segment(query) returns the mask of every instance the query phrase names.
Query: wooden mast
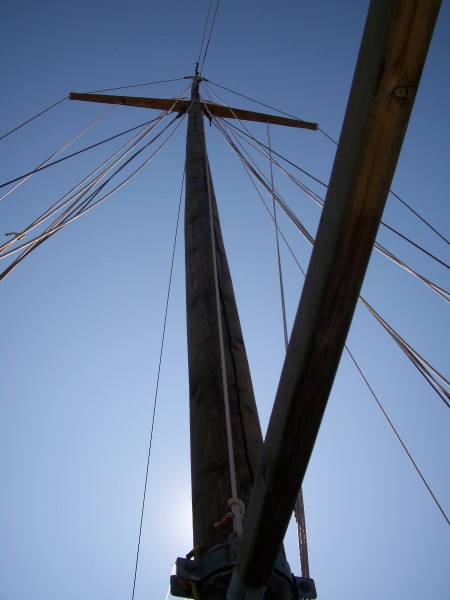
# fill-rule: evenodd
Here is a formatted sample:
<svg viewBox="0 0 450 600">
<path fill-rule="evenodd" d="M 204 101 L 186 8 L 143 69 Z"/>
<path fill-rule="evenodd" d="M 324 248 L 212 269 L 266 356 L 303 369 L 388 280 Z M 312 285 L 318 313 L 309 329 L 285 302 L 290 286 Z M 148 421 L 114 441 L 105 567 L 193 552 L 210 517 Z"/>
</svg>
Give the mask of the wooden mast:
<svg viewBox="0 0 450 600">
<path fill-rule="evenodd" d="M 263 442 L 246 353 L 231 278 L 224 246 L 205 142 L 204 115 L 244 119 L 314 130 L 318 127 L 316 123 L 225 107 L 201 101 L 199 94 L 200 78 L 197 73 L 193 78 L 191 100 L 140 98 L 71 93 L 69 99 L 159 109 L 183 113 L 188 112 L 188 125 L 186 145 L 186 197 L 185 222 L 186 296 L 190 399 L 191 465 L 194 552 L 186 559 L 177 559 L 177 574 L 171 578 L 171 595 L 209 600 L 225 600 L 238 551 L 238 540 L 229 521 L 223 528 L 214 528 L 230 511 L 228 501 L 232 496 L 229 450 L 224 397 L 224 378 L 228 396 L 237 498 L 246 506 L 249 502 L 260 457 Z M 293 578 L 280 541 L 272 550 L 278 557 L 264 600 L 292 600 L 297 597 L 299 580 Z M 219 318 L 222 330 L 223 344 L 219 334 Z M 313 597 L 304 593 L 303 598 Z"/>
<path fill-rule="evenodd" d="M 239 498 L 248 503 L 262 443 L 262 438 L 247 358 L 238 315 L 231 278 L 224 246 L 206 149 L 202 107 L 198 93 L 199 77 L 194 77 L 186 143 L 186 193 L 185 226 L 186 292 L 190 403 L 193 521 L 194 545 L 201 544 L 203 551 L 227 540 L 224 530 L 215 530 L 214 525 L 229 511 L 228 500 L 231 496 L 220 350 L 212 243 L 215 245 L 221 312 L 227 378 Z M 212 242 L 208 189 L 210 191 L 213 216 L 214 238 Z"/>
<path fill-rule="evenodd" d="M 220 306 L 229 401 L 238 497 L 247 505 L 250 497 L 262 446 L 262 437 L 247 358 L 227 259 L 223 241 L 205 142 L 204 114 L 198 91 L 200 77 L 194 76 L 186 145 L 186 184 L 185 239 L 187 321 L 190 397 L 191 457 L 193 528 L 194 546 L 200 545 L 199 558 L 202 563 L 202 556 L 228 542 L 231 527 L 216 530 L 214 526 L 229 511 L 228 502 L 231 496 L 230 474 L 224 401 L 224 387 L 221 366 L 220 347 L 212 243 L 215 245 Z M 231 572 L 226 570 L 208 578 L 198 586 L 200 600 L 225 599 Z M 283 581 L 273 581 L 273 593 L 267 598 L 292 599 L 292 589 Z M 212 208 L 214 240 L 211 239 L 210 204 Z"/>
</svg>

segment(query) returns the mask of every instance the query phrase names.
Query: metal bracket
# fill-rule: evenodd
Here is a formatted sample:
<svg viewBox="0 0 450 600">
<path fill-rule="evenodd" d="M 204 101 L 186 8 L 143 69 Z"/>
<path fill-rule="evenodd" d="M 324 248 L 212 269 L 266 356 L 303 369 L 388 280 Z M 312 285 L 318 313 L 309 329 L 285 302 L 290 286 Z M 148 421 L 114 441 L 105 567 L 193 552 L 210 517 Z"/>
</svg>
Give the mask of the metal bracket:
<svg viewBox="0 0 450 600">
<path fill-rule="evenodd" d="M 178 557 L 175 562 L 176 570 L 176 574 L 170 577 L 170 586 L 171 594 L 176 597 L 194 597 L 185 595 L 191 591 L 186 589 L 181 582 L 197 584 L 207 579 L 219 571 L 231 570 L 234 565 L 235 556 L 236 552 L 231 543 L 227 543 L 215 546 L 206 552 L 200 559 L 196 560 Z"/>
<path fill-rule="evenodd" d="M 310 578 L 297 577 L 293 576 L 294 584 L 297 590 L 299 600 L 300 599 L 314 600 L 317 598 L 317 594 L 314 580 Z"/>
<path fill-rule="evenodd" d="M 239 543 L 236 539 L 235 534 L 230 534 L 228 543 L 217 545 L 210 549 L 197 560 L 187 557 L 183 558 L 179 557 L 175 561 L 176 573 L 170 577 L 170 592 L 172 596 L 184 598 L 195 598 L 192 588 L 218 573 L 233 572 L 226 600 L 262 600 L 266 591 L 266 587 L 251 588 L 240 582 L 235 566 L 236 566 Z M 314 580 L 308 578 L 296 577 L 291 573 L 289 564 L 283 554 L 279 554 L 274 569 L 274 573 L 288 581 L 292 586 L 292 600 L 312 600 L 317 598 Z"/>
</svg>

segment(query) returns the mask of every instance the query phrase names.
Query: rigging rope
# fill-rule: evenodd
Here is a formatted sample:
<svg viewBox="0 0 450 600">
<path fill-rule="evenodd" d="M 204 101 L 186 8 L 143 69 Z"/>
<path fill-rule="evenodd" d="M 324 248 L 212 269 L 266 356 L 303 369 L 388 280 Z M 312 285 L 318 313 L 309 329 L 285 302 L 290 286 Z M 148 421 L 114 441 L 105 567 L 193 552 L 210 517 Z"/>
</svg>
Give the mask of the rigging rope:
<svg viewBox="0 0 450 600">
<path fill-rule="evenodd" d="M 252 134 L 242 121 L 237 118 L 232 108 L 224 103 L 224 101 L 220 98 L 205 84 L 205 88 L 220 102 L 229 108 L 243 129 L 242 130 L 224 120 L 220 120 L 226 128 L 232 127 L 236 132 L 233 137 L 236 139 L 236 135 L 254 149 L 265 157 L 268 157 L 268 147 L 252 135 Z M 272 162 L 308 196 L 319 206 L 323 207 L 325 200 L 321 197 L 286 170 L 276 161 L 272 158 Z M 446 268 L 450 268 L 446 263 L 427 250 L 396 230 L 392 227 L 381 221 L 382 225 L 407 242 Z M 271 154 L 275 153 L 281 158 L 328 189 L 328 185 L 313 176 L 281 155 L 274 152 L 271 148 Z M 388 255 L 386 250 L 376 241 L 373 245 L 377 250 L 391 259 L 395 258 L 393 254 Z M 258 146 L 255 146 L 240 134 L 251 139 Z M 404 268 L 400 261 L 396 260 L 397 264 Z M 210 101 L 212 99 L 210 94 Z"/>
<path fill-rule="evenodd" d="M 378 321 L 394 340 L 432 387 L 441 398 L 446 406 L 450 409 L 450 393 L 439 383 L 438 379 L 450 388 L 450 382 L 441 374 L 402 338 L 375 310 L 361 295 L 359 298 L 360 301 Z"/>
<path fill-rule="evenodd" d="M 255 165 L 255 169 L 246 158 L 245 159 L 224 129 L 227 124 L 224 120 L 215 118 L 205 104 L 207 111 L 211 117 L 215 126 L 222 134 L 228 143 L 240 158 L 241 162 L 245 162 L 252 173 L 258 180 L 268 193 L 271 193 L 269 183 L 255 162 L 250 157 L 250 161 Z M 388 258 L 421 281 L 445 300 L 450 303 L 450 292 L 449 292 L 426 278 L 410 267 L 377 242 L 375 242 L 374 248 Z M 280 196 L 276 194 L 277 201 L 287 215 L 294 224 L 312 246 L 314 241 L 311 235 L 296 217 L 295 214 Z M 321 205 L 320 199 L 311 195 L 306 187 L 300 184 L 301 189 L 317 203 Z M 291 179 L 296 183 L 296 178 L 292 176 Z M 278 162 L 274 161 L 274 164 L 278 166 Z M 244 151 L 248 157 L 248 152 Z"/>
<path fill-rule="evenodd" d="M 448 245 L 450 245 L 450 241 L 445 237 L 436 229 L 429 223 L 416 211 L 401 198 L 401 197 L 391 190 L 390 189 L 390 193 L 396 198 L 409 210 L 427 226 L 438 236 Z"/>
<path fill-rule="evenodd" d="M 217 2 L 210 30 L 208 40 L 205 51 L 204 53 L 202 63 L 199 72 L 202 73 L 206 57 L 209 47 L 213 30 L 216 19 L 217 14 L 220 3 L 221 0 L 217 0 Z"/>
<path fill-rule="evenodd" d="M 381 220 L 381 224 L 395 234 L 431 258 L 446 268 L 450 270 L 450 266 L 442 260 L 437 257 L 433 254 L 426 250 L 426 249 L 419 245 L 409 238 L 402 234 L 398 231 L 385 223 Z"/>
<path fill-rule="evenodd" d="M 132 592 L 132 600 L 134 600 L 138 565 L 139 559 L 141 539 L 147 487 L 149 469 L 156 412 L 158 394 L 164 344 L 170 296 L 174 263 L 176 246 L 178 235 L 179 224 L 182 200 L 185 178 L 185 171 L 184 169 L 179 200 L 172 253 L 165 309 L 158 367 L 155 393 L 153 407 L 149 444 L 147 456 L 146 470 L 142 503 L 139 530 Z"/>
<path fill-rule="evenodd" d="M 431 374 L 434 373 L 440 379 L 448 385 L 450 385 L 448 381 L 427 362 L 410 346 L 372 309 L 371 312 L 388 332 L 395 340 L 399 346 L 415 365 L 442 398 L 448 406 L 447 400 L 439 393 L 437 386 L 441 389 L 446 396 L 450 398 L 448 393 L 436 380 Z M 208 112 L 217 129 L 221 132 L 227 142 L 235 152 L 242 163 L 246 172 L 273 221 L 275 220 L 252 178 L 254 176 L 272 196 L 278 202 L 280 198 L 278 194 L 273 192 L 262 178 L 239 151 L 222 126 L 218 123 L 219 119 L 215 118 L 207 108 Z M 367 380 L 351 354 L 353 360 L 370 391 L 374 397 L 389 425 L 394 432 L 397 438 L 422 480 L 436 505 L 448 523 L 450 523 L 446 515 L 433 492 L 420 471 L 381 404 L 375 395 Z M 305 276 L 305 273 L 296 257 L 276 223 L 277 228 L 300 269 Z M 434 286 L 432 283 L 413 272 L 417 276 L 423 280 Z M 368 308 L 369 306 L 363 298 L 359 298 Z M 427 366 L 432 372 L 427 371 Z M 347 346 L 345 346 L 349 353 Z"/>
<path fill-rule="evenodd" d="M 22 239 L 27 233 L 46 220 L 51 216 L 60 210 L 75 198 L 79 200 L 83 196 L 97 183 L 117 164 L 122 160 L 130 150 L 138 144 L 140 140 L 144 139 L 145 135 L 151 132 L 163 119 L 169 113 L 165 112 L 148 126 L 144 131 L 137 134 L 129 141 L 124 144 L 120 149 L 116 151 L 98 167 L 88 175 L 48 209 L 25 229 L 21 233 L 15 234 L 15 238 L 6 243 L 0 247 L 0 258 L 4 258 L 9 255 L 30 244 L 33 240 L 17 247 L 13 250 L 5 253 L 4 250 L 15 241 Z M 113 163 L 83 188 L 80 187 L 98 171 L 112 160 L 119 155 L 124 150 L 124 154 L 115 159 Z M 74 193 L 78 188 L 81 188 L 80 192 Z M 125 151 L 128 145 L 131 148 Z M 76 206 L 75 202 L 72 206 Z"/>
<path fill-rule="evenodd" d="M 230 473 L 231 495 L 229 502 L 230 507 L 234 517 L 233 522 L 233 526 L 237 539 L 241 538 L 243 527 L 243 518 L 245 510 L 242 501 L 238 499 L 234 452 L 233 439 L 231 421 L 228 385 L 226 368 L 221 306 L 220 301 L 220 294 L 218 278 L 218 271 L 216 251 L 216 241 L 213 218 L 213 212 L 211 192 L 211 177 L 208 157 L 206 153 L 206 166 L 205 164 L 209 209 L 211 244 L 213 264 L 216 305 L 219 339 L 221 369 L 223 390 L 227 438 L 227 444 Z"/>
<path fill-rule="evenodd" d="M 351 357 L 361 376 L 368 387 L 389 425 L 395 434 L 398 440 L 423 482 L 438 508 L 448 523 L 448 519 L 445 513 L 437 499 L 411 455 L 407 449 L 403 441 L 389 418 L 387 414 L 363 373 L 347 345 L 345 347 Z M 246 172 L 250 179 L 265 207 L 273 220 L 275 220 L 251 176 L 249 169 L 244 165 Z M 285 237 L 277 225 L 280 234 L 287 246 L 297 265 L 304 276 L 306 275 L 304 270 L 301 266 L 292 249 L 288 243 Z M 378 313 L 372 309 L 371 311 L 375 318 L 379 317 Z M 302 572 L 305 577 L 309 577 L 309 572 L 305 573 L 302 567 Z M 382 326 L 384 325 L 380 316 Z M 403 349 L 402 344 L 398 345 Z M 441 376 L 435 371 L 439 377 Z"/>
<path fill-rule="evenodd" d="M 158 84 L 171 82 L 180 81 L 184 79 L 190 79 L 189 75 L 188 76 L 170 79 L 156 81 L 130 85 L 115 87 L 92 91 L 86 93 L 92 93 L 92 94 L 123 89 L 141 87 L 145 86 Z"/>
<path fill-rule="evenodd" d="M 27 120 L 0 137 L 0 141 L 1 140 L 5 138 L 11 134 L 24 126 L 45 113 L 49 111 L 53 108 L 65 101 L 68 97 L 69 96 L 66 96 L 42 111 Z"/>
<path fill-rule="evenodd" d="M 438 508 L 444 517 L 449 526 L 450 522 L 440 503 L 439 502 L 424 477 L 399 434 L 378 398 L 361 369 L 359 365 L 347 346 L 345 346 L 346 350 L 371 394 L 396 437 L 425 486 Z"/>
<path fill-rule="evenodd" d="M 74 198 L 75 200 L 42 234 L 28 242 L 0 255 L 3 258 L 24 248 L 26 249 L 13 263 L 0 274 L 0 281 L 7 275 L 35 248 L 63 227 L 97 205 L 110 196 L 139 172 L 162 148 L 172 137 L 180 125 L 184 118 L 182 118 L 177 126 L 170 135 L 148 159 L 126 179 L 107 194 L 92 204 L 94 198 L 108 182 L 147 147 L 157 139 L 177 119 L 178 115 L 156 136 L 122 165 L 114 174 L 77 208 L 76 207 L 83 196 L 124 158 L 151 130 L 155 128 L 170 111 L 170 110 L 164 112 L 156 119 L 152 121 L 142 133 L 138 133 L 134 138 L 117 151 L 99 167 L 95 170 L 45 212 L 21 233 L 14 233 L 14 238 L 1 247 L 0 252 L 13 243 L 23 238 L 25 234 L 42 222 L 60 210 Z M 77 193 L 70 195 L 73 191 L 77 189 L 94 174 L 122 151 L 126 146 L 131 146 L 106 169 Z M 182 95 L 187 92 L 191 86 L 191 82 L 181 94 Z M 174 98 L 174 104 L 179 100 Z M 71 216 L 76 210 L 75 215 Z"/>
<path fill-rule="evenodd" d="M 57 150 L 39 165 L 31 173 L 27 175 L 22 179 L 14 186 L 0 197 L 0 200 L 5 199 L 4 198 L 17 188 L 23 183 L 35 172 L 47 164 L 53 158 L 58 155 L 89 131 L 117 108 L 120 104 L 116 104 L 115 106 L 109 107 L 98 117 Z"/>
<path fill-rule="evenodd" d="M 406 355 L 421 372 L 442 399 L 444 399 L 442 393 L 447 395 L 447 393 L 437 381 L 433 375 L 434 372 L 438 378 L 443 379 L 443 377 L 421 358 L 419 354 L 401 338 L 396 334 L 395 338 Z M 249 162 L 240 152 L 224 130 L 221 124 L 211 115 L 215 125 L 223 134 L 226 140 L 234 150 L 245 167 L 261 184 L 271 196 L 272 192 L 266 178 L 252 166 Z M 282 199 L 279 194 L 275 192 L 273 196 L 293 223 L 301 232 L 310 244 L 313 245 L 314 241 L 312 237 Z M 449 299 L 449 294 L 405 265 L 406 269 L 428 285 L 442 297 L 448 301 Z M 391 258 L 400 264 L 405 264 L 381 247 L 379 248 L 387 254 L 385 255 Z M 386 329 L 387 325 L 380 317 L 379 321 Z"/>
<path fill-rule="evenodd" d="M 137 143 L 141 140 L 163 120 L 168 115 L 170 111 L 164 111 L 159 117 L 149 122 L 148 126 L 143 132 L 138 134 L 123 146 L 86 177 L 42 215 L 23 231 L 15 235 L 15 237 L 7 243 L 0 247 L 0 251 L 7 247 L 16 241 L 22 239 L 26 233 L 48 218 L 69 203 L 72 199 L 77 197 L 77 194 L 69 195 L 78 188 L 93 175 L 129 145 L 131 147 L 108 168 L 101 174 L 94 179 L 91 183 L 86 185 L 78 194 L 78 200 L 111 170 L 114 165 L 124 158 Z M 5 253 L 0 256 L 2 258 L 36 241 L 36 237 L 35 240 L 17 247 L 11 252 Z M 192 85 L 191 82 L 182 93 L 180 97 L 188 91 Z M 108 197 L 106 196 L 99 200 L 95 205 Z M 151 141 L 155 141 L 160 134 Z M 162 133 L 168 128 L 166 127 L 161 133 Z M 177 117 L 175 117 L 172 122 L 174 122 Z M 163 144 L 159 149 L 163 148 Z M 72 206 L 76 206 L 75 202 Z M 178 97 L 174 103 L 179 99 Z"/>
<path fill-rule="evenodd" d="M 156 117 L 156 118 L 121 132 L 94 144 L 86 147 L 69 155 L 46 164 L 33 170 L 19 176 L 0 185 L 0 189 L 27 177 L 72 158 L 87 151 L 95 148 L 108 142 L 118 138 L 131 132 L 144 127 L 155 121 L 161 117 Z"/>
<path fill-rule="evenodd" d="M 201 44 L 198 56 L 197 62 L 197 66 L 199 65 L 203 48 L 208 23 L 213 0 L 210 0 L 209 5 L 208 11 L 204 27 L 204 29 Z"/>
<path fill-rule="evenodd" d="M 92 209 L 114 193 L 124 185 L 142 169 L 164 146 L 169 141 L 180 126 L 183 120 L 182 118 L 177 126 L 167 139 L 159 146 L 152 155 L 148 158 L 129 176 L 112 190 L 92 204 L 92 200 L 110 180 L 156 139 L 164 132 L 161 132 L 123 164 L 116 171 L 113 175 L 85 200 L 79 208 L 75 208 L 78 199 L 65 211 L 64 215 L 59 217 L 45 232 L 33 240 L 15 250 L 28 245 L 27 249 L 0 274 L 0 281 L 4 279 L 27 255 L 44 241 L 53 235 L 62 228 Z M 177 118 L 176 116 L 166 128 L 170 126 Z"/>
<path fill-rule="evenodd" d="M 297 120 L 303 120 L 289 113 L 248 96 L 209 80 L 204 80 L 209 82 L 209 83 L 236 95 L 239 96 L 284 115 Z M 397 199 L 409 210 L 417 217 L 431 230 L 450 246 L 450 241 L 435 228 L 405 201 L 399 197 L 396 193 L 391 190 L 388 191 Z M 318 129 L 330 140 L 337 146 L 337 142 L 327 134 L 319 127 Z M 320 184 L 325 185 L 321 181 L 317 180 Z M 304 173 L 311 177 L 312 177 L 309 173 Z M 227 104 L 222 101 L 224 105 L 228 106 Z"/>
</svg>

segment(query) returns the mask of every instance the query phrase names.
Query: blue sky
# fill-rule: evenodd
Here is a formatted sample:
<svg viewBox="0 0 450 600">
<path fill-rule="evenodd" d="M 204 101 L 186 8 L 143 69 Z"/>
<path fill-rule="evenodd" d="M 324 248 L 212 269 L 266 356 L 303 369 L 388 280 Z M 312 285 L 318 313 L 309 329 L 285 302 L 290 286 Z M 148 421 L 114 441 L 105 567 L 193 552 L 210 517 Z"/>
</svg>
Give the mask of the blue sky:
<svg viewBox="0 0 450 600">
<path fill-rule="evenodd" d="M 150 165 L 118 193 L 39 247 L 0 286 L 2 344 L 0 424 L 0 600 L 82 600 L 131 598 L 146 459 L 174 231 L 183 170 L 185 123 Z M 337 590 L 349 600 L 385 598 L 448 598 L 448 528 L 349 360 L 344 355 L 304 483 L 311 570 L 321 600 L 336 598 Z M 6 2 L 0 26 L 3 86 L 0 135 L 68 94 L 192 75 L 198 54 L 209 2 L 63 2 Z M 366 1 L 268 2 L 222 0 L 204 69 L 207 79 L 319 124 L 335 140 L 339 135 L 368 6 Z M 174 276 L 157 408 L 142 543 L 135 598 L 165 599 L 173 561 L 191 549 L 188 395 L 185 325 L 183 236 L 179 237 L 175 259 Z M 283 360 L 283 343 L 273 226 L 240 165 L 214 127 L 207 126 L 207 143 L 224 233 L 263 430 L 267 426 Z M 447 513 L 450 509 L 448 478 L 448 410 L 365 309 L 359 305 L 347 342 Z M 393 184 L 391 188 L 449 238 L 450 53 L 449 48 L 450 6 L 443 4 Z M 374 252 L 362 292 L 377 311 L 447 378 L 449 350 L 448 304 L 396 266 Z M 67 101 L 0 142 L 2 182 L 31 170 L 106 110 L 104 106 Z M 0 202 L 0 235 L 23 228 L 122 143 L 117 141 L 38 174 Z M 272 147 L 326 183 L 332 169 L 335 147 L 322 133 L 271 127 Z M 449 263 L 448 247 L 390 196 L 382 219 Z M 381 228 L 378 240 L 428 278 L 449 289 L 448 271 Z M 154 112 L 121 107 L 70 148 L 74 151 L 154 117 Z M 278 172 L 274 183 L 313 234 L 321 211 Z M 303 279 L 287 251 L 282 248 L 289 328 L 295 315 Z M 134 95 L 174 97 L 182 93 L 187 81 L 122 91 Z M 305 269 L 311 250 L 282 216 L 281 226 Z M 285 542 L 292 570 L 299 575 L 295 530 L 290 528 Z M 258 106 L 216 87 L 215 92 L 234 106 L 259 110 Z M 253 125 L 254 136 L 266 143 L 266 126 Z M 324 197 L 324 188 L 300 177 Z"/>
</svg>

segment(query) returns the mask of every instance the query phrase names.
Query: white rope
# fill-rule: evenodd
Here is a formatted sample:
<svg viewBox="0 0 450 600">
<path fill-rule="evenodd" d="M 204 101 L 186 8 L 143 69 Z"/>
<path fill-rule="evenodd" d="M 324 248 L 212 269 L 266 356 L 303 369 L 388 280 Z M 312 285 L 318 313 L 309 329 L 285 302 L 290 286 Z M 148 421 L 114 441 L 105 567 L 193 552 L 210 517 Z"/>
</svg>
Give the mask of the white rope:
<svg viewBox="0 0 450 600">
<path fill-rule="evenodd" d="M 262 185 L 268 191 L 266 186 L 256 174 L 234 145 L 222 128 L 218 126 L 216 117 L 209 113 L 214 123 L 241 161 L 248 176 L 269 215 L 274 222 L 276 227 L 286 244 L 291 254 L 304 276 L 306 275 L 295 255 L 275 220 L 274 217 L 261 194 L 252 176 L 253 175 Z M 450 383 L 414 350 L 395 332 L 392 329 L 361 296 L 359 299 L 369 310 L 388 332 L 397 342 L 401 348 L 411 360 L 411 354 L 424 367 L 426 367 L 442 381 L 448 385 Z M 377 403 L 387 421 L 403 448 L 443 516 L 449 525 L 448 518 L 413 459 L 368 382 L 347 346 L 346 348 L 359 372 Z M 390 253 L 381 246 L 376 249 L 383 253 L 392 260 L 405 267 L 410 272 L 437 292 L 441 291 L 448 296 L 448 292 L 440 288 L 436 289 L 437 286 L 410 269 Z M 306 534 L 306 526 L 301 527 L 297 520 L 300 551 L 302 554 L 302 547 L 307 538 L 303 538 L 303 530 Z M 434 381 L 447 397 L 449 395 L 446 391 L 433 377 L 429 371 L 427 376 Z M 305 570 L 302 564 L 302 572 L 304 577 L 309 577 L 309 563 L 305 562 Z M 297 500 L 297 506 L 302 501 L 301 490 Z M 440 392 L 435 388 L 438 393 Z"/>
<path fill-rule="evenodd" d="M 69 218 L 62 220 L 63 214 L 59 217 L 39 236 L 16 249 L 26 247 L 22 254 L 12 262 L 10 266 L 5 269 L 0 275 L 0 280 L 4 279 L 19 262 L 29 254 L 40 241 L 47 239 L 64 227 L 84 214 L 89 211 L 109 197 L 128 182 L 132 178 L 149 162 L 154 158 L 173 136 L 180 126 L 183 121 L 182 118 L 176 127 L 162 144 L 130 175 L 112 190 L 93 203 L 80 210 L 78 213 Z M 79 202 L 78 198 L 65 212 L 64 214 L 71 210 L 73 206 Z"/>
<path fill-rule="evenodd" d="M 243 515 L 241 509 L 242 501 L 238 499 L 234 454 L 228 387 L 226 368 L 221 310 L 219 285 L 218 281 L 217 262 L 212 205 L 210 178 L 209 161 L 205 148 L 206 160 L 205 166 L 209 207 L 211 242 L 213 263 L 216 304 L 220 350 L 220 355 L 224 402 L 226 425 L 228 454 L 230 471 L 231 497 L 229 504 L 234 517 L 233 520 L 233 528 L 238 539 L 241 537 L 243 529 Z"/>
<path fill-rule="evenodd" d="M 21 232 L 16 234 L 14 238 L 0 247 L 0 259 L 5 258 L 32 244 L 42 238 L 47 232 L 55 227 L 69 212 L 73 210 L 83 197 L 113 169 L 119 162 L 123 160 L 138 143 L 144 139 L 145 135 L 149 134 L 152 129 L 158 125 L 167 114 L 165 112 L 158 121 L 152 124 L 143 132 L 139 133 L 115 152 L 81 181 L 64 195 L 40 216 Z M 5 251 L 13 242 L 20 241 L 28 233 L 68 205 L 71 203 L 59 217 L 40 235 L 10 250 Z M 101 169 L 107 165 L 112 159 L 116 159 L 109 166 L 89 182 L 90 178 Z M 123 154 L 116 158 L 127 146 L 130 146 Z"/>
<path fill-rule="evenodd" d="M 212 117 L 214 125 L 222 134 L 230 146 L 240 159 L 242 163 L 259 182 L 269 194 L 273 195 L 266 177 L 262 174 L 254 161 L 249 156 L 249 161 L 244 157 L 229 136 L 215 117 L 209 113 Z M 442 298 L 446 301 L 450 303 L 450 293 L 433 282 L 421 275 L 404 263 L 383 247 L 378 242 L 374 242 L 374 248 L 402 268 L 418 279 Z M 275 197 L 277 202 L 292 222 L 312 246 L 314 244 L 314 240 L 301 223 L 293 212 L 282 198 L 275 191 Z M 252 161 L 255 167 L 250 164 Z"/>
<path fill-rule="evenodd" d="M 233 132 L 229 123 L 225 119 L 220 119 L 236 140 L 236 135 L 237 136 L 262 155 L 267 158 L 285 175 L 319 206 L 323 208 L 324 200 L 310 188 L 288 171 L 278 162 L 273 158 L 271 148 L 270 151 L 270 157 L 268 150 L 252 133 L 246 126 L 244 122 L 239 119 L 233 109 L 211 90 L 211 89 L 206 83 L 204 84 L 209 94 L 209 99 L 213 102 L 212 95 L 223 105 L 229 109 L 246 134 L 256 145 L 256 147 L 238 133 Z"/>
<path fill-rule="evenodd" d="M 111 155 L 89 174 L 65 194 L 21 232 L 16 234 L 14 238 L 0 247 L 0 259 L 14 253 L 33 242 L 34 240 L 16 247 L 8 252 L 4 252 L 12 243 L 21 239 L 28 233 L 62 209 L 75 199 L 75 203 L 70 206 L 61 216 L 62 217 L 68 210 L 70 211 L 77 202 L 117 164 L 135 147 L 144 136 L 157 126 L 168 113 L 165 112 L 142 132 L 137 133 L 132 139 L 128 141 L 120 148 Z M 89 179 L 114 159 L 116 160 L 106 170 L 102 172 L 89 182 Z M 115 159 L 115 158 L 130 145 L 129 150 L 122 155 Z"/>
<path fill-rule="evenodd" d="M 91 123 L 88 125 L 60 148 L 56 151 L 43 162 L 36 167 L 34 171 L 37 171 L 47 164 L 51 160 L 62 152 L 76 141 L 91 129 L 108 115 L 120 106 L 120 103 L 118 103 L 111 107 L 110 107 L 105 111 Z M 34 174 L 37 173 L 31 173 L 24 177 L 11 188 L 2 195 L 0 197 L 0 201 L 6 197 Z"/>
<path fill-rule="evenodd" d="M 82 198 L 137 146 L 148 134 L 160 124 L 170 111 L 165 111 L 142 131 L 138 133 L 121 147 L 55 203 L 25 229 L 19 233 L 14 233 L 13 239 L 0 246 L 0 259 L 4 258 L 34 244 L 47 235 L 49 231 L 55 232 L 85 212 L 85 209 L 78 215 L 69 219 L 65 219 L 66 215 L 73 211 Z M 22 239 L 29 232 L 69 204 L 71 203 L 59 217 L 42 233 L 36 237 L 6 252 L 5 251 L 10 245 Z M 179 123 L 170 136 L 148 160 L 144 162 L 142 166 L 113 190 L 89 207 L 90 209 L 119 189 L 157 154 L 172 136 L 178 128 Z M 110 165 L 89 182 L 90 178 L 111 161 L 113 161 Z M 119 106 L 119 103 L 106 112 L 102 117 Z M 182 96 L 190 88 L 191 84 L 183 91 Z M 63 226 L 58 225 L 64 220 Z M 174 100 L 173 106 L 179 98 Z"/>
<path fill-rule="evenodd" d="M 446 301 L 450 303 L 450 293 L 446 290 L 421 275 L 406 264 L 376 241 L 373 246 L 376 250 L 421 281 Z M 240 138 L 264 156 L 269 157 L 267 150 L 253 135 L 243 122 L 237 118 L 232 108 L 211 90 L 209 86 L 205 83 L 207 89 L 211 100 L 212 100 L 211 94 L 222 104 L 230 109 L 234 116 L 248 136 L 256 143 L 258 147 L 256 147 L 239 135 Z M 271 158 L 272 162 L 308 196 L 318 205 L 323 207 L 324 200 L 294 176 L 282 167 L 275 159 Z M 220 120 L 232 135 L 236 140 L 236 135 L 225 120 Z M 289 213 L 286 213 L 294 223 L 298 228 L 298 225 Z M 223 135 L 227 138 L 227 134 L 221 129 Z M 307 238 L 309 242 L 313 244 L 313 240 Z M 250 160 L 256 167 L 256 163 L 251 159 Z M 239 151 L 235 148 L 235 152 L 239 155 Z M 215 120 L 215 125 L 219 128 L 216 122 Z M 261 182 L 265 188 L 267 186 Z M 249 155 L 244 150 L 245 154 Z"/>
</svg>

